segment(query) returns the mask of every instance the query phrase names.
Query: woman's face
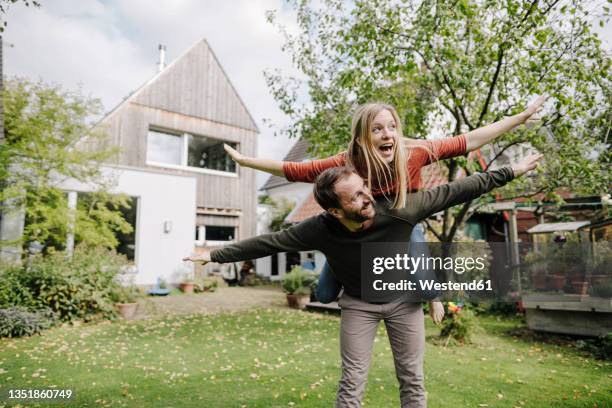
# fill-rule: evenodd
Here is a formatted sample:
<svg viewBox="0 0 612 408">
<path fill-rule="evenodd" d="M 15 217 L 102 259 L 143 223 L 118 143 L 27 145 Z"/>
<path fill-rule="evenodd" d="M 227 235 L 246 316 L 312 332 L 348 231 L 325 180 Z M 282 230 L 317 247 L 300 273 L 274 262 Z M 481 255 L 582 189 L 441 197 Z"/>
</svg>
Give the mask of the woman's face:
<svg viewBox="0 0 612 408">
<path fill-rule="evenodd" d="M 375 116 L 370 128 L 370 135 L 372 144 L 374 149 L 386 163 L 392 162 L 394 157 L 397 132 L 396 126 L 397 126 L 396 122 L 390 111 L 384 109 Z"/>
</svg>

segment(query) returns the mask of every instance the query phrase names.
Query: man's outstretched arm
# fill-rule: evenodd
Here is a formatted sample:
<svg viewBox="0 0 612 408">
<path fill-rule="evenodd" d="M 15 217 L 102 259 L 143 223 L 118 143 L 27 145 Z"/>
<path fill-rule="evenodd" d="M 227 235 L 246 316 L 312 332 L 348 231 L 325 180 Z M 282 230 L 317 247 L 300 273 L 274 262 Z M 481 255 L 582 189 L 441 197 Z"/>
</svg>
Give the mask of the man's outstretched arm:
<svg viewBox="0 0 612 408">
<path fill-rule="evenodd" d="M 415 223 L 429 216 L 445 209 L 474 199 L 496 188 L 503 186 L 516 177 L 518 177 L 535 168 L 542 155 L 536 154 L 525 158 L 515 165 L 501 168 L 497 170 L 480 173 L 428 190 L 415 193 L 409 195 L 406 207 L 397 211 L 397 215 L 411 222 Z"/>
<path fill-rule="evenodd" d="M 316 226 L 317 222 L 316 217 L 314 217 L 282 231 L 258 236 L 237 242 L 212 251 L 193 256 L 183 258 L 183 261 L 199 262 L 205 264 L 209 262 L 223 263 L 241 261 L 260 258 L 281 252 L 303 251 L 308 250 L 317 249 L 316 242 Z"/>
</svg>

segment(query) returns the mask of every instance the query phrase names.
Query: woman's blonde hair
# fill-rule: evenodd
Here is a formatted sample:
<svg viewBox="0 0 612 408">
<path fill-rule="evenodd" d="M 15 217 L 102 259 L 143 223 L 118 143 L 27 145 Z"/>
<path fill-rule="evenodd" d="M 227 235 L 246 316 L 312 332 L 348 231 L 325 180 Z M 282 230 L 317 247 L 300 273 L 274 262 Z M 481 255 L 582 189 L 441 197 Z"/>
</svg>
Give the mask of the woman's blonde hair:
<svg viewBox="0 0 612 408">
<path fill-rule="evenodd" d="M 374 187 L 383 191 L 383 195 L 388 198 L 386 192 L 387 188 L 395 190 L 395 197 L 391 208 L 401 208 L 405 206 L 410 181 L 407 172 L 407 155 L 404 142 L 401 124 L 397 112 L 393 106 L 382 103 L 369 103 L 359 107 L 353 116 L 352 123 L 352 138 L 347 151 L 347 163 L 353 167 L 367 182 L 371 191 Z M 395 120 L 396 126 L 396 131 L 394 155 L 391 163 L 386 163 L 378 153 L 373 145 L 371 135 L 371 128 L 374 118 L 383 110 L 389 111 Z"/>
<path fill-rule="evenodd" d="M 395 197 L 391 208 L 402 208 L 406 206 L 407 192 L 411 190 L 410 179 L 407 168 L 409 157 L 414 149 L 425 149 L 431 163 L 438 160 L 437 156 L 426 144 L 420 143 L 413 139 L 407 139 L 403 137 L 402 127 L 396 109 L 388 104 L 377 102 L 363 105 L 358 108 L 353 116 L 352 123 L 352 138 L 347 151 L 347 163 L 355 169 L 367 182 L 371 191 L 373 187 L 381 190 L 384 196 L 388 199 L 387 192 L 395 191 Z M 383 110 L 389 111 L 395 120 L 396 126 L 396 136 L 393 160 L 389 163 L 384 161 L 373 146 L 371 135 L 371 128 L 374 118 Z"/>
</svg>

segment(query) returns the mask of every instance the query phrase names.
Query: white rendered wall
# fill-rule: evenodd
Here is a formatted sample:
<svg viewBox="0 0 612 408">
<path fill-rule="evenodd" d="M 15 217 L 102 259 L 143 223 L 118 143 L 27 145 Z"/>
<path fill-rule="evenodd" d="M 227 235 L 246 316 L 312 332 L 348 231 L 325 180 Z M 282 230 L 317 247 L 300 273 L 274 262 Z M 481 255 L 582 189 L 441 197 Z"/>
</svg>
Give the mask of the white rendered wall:
<svg viewBox="0 0 612 408">
<path fill-rule="evenodd" d="M 181 271 L 193 270 L 193 264 L 185 264 L 181 259 L 194 251 L 196 212 L 196 178 L 192 176 L 176 175 L 127 167 L 116 167 L 104 166 L 101 173 L 115 184 L 110 190 L 114 193 L 124 193 L 138 199 L 137 219 L 136 223 L 135 262 L 138 271 L 135 277 L 135 283 L 141 285 L 156 284 L 158 276 L 170 283 L 179 283 Z M 67 191 L 91 191 L 93 187 L 74 181 L 68 181 L 62 184 L 62 188 Z M 169 232 L 164 231 L 165 221 L 170 221 L 172 226 Z"/>
</svg>

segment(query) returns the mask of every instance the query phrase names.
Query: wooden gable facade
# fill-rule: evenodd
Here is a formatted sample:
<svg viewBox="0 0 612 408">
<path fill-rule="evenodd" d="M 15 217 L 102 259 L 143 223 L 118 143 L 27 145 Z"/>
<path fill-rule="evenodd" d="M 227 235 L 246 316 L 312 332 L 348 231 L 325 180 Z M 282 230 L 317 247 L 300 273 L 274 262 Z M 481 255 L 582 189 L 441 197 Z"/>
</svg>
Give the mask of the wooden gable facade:
<svg viewBox="0 0 612 408">
<path fill-rule="evenodd" d="M 223 150 L 223 143 L 231 144 L 244 154 L 250 156 L 256 156 L 258 128 L 207 42 L 201 40 L 129 96 L 101 120 L 97 127 L 109 136 L 104 143 L 105 147 L 119 147 L 120 153 L 112 164 L 148 169 L 175 174 L 195 175 L 197 179 L 197 206 L 195 238 L 201 246 L 214 246 L 229 238 L 234 240 L 242 239 L 255 235 L 256 217 L 256 185 L 255 172 L 251 169 L 236 166 Z M 169 191 L 167 200 L 181 200 Z M 90 141 L 87 148 L 101 148 Z M 235 230 L 232 237 L 227 237 L 232 226 Z"/>
</svg>

